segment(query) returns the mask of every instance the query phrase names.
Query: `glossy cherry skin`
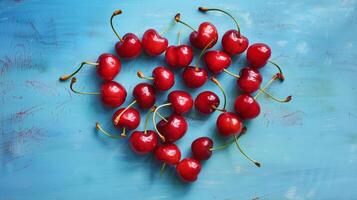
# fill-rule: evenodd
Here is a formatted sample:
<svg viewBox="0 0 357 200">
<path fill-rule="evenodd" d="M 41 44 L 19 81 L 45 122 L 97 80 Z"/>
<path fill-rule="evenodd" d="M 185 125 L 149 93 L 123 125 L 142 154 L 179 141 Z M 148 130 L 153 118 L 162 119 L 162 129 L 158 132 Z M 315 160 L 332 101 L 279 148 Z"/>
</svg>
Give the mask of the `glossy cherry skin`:
<svg viewBox="0 0 357 200">
<path fill-rule="evenodd" d="M 237 84 L 241 91 L 248 94 L 252 93 L 258 90 L 259 89 L 263 79 L 259 71 L 256 69 L 249 67 L 244 67 L 240 72 L 240 76 L 237 80 Z"/>
<path fill-rule="evenodd" d="M 248 47 L 246 57 L 247 55 L 247 60 L 253 68 L 261 68 L 266 65 L 271 55 L 271 50 L 269 46 L 263 43 L 256 43 Z"/>
<path fill-rule="evenodd" d="M 171 114 L 167 120 L 169 122 L 164 122 L 166 121 L 162 120 L 157 124 L 157 128 L 159 131 L 164 137 L 166 142 L 174 142 L 183 137 L 185 134 L 187 130 L 188 126 L 187 122 L 183 116 L 175 114 Z"/>
<path fill-rule="evenodd" d="M 200 162 L 195 159 L 191 158 L 185 158 L 177 164 L 176 169 L 177 173 L 182 180 L 188 182 L 192 182 L 196 181 L 201 170 L 201 166 Z"/>
<path fill-rule="evenodd" d="M 228 30 L 223 36 L 221 41 L 223 50 L 230 55 L 235 55 L 243 53 L 248 47 L 249 43 L 248 39 L 242 35 L 236 30 Z"/>
<path fill-rule="evenodd" d="M 148 29 L 144 34 L 142 38 L 142 42 L 141 43 L 144 50 L 148 55 L 153 56 L 157 56 L 161 54 L 167 49 L 168 45 L 168 40 L 160 35 L 156 30 L 152 29 Z"/>
<path fill-rule="evenodd" d="M 136 153 L 142 155 L 148 154 L 149 153 L 155 149 L 158 143 L 158 138 L 157 133 L 151 130 L 147 130 L 146 135 L 144 131 L 134 131 L 130 136 L 129 140 L 131 149 Z"/>
<path fill-rule="evenodd" d="M 169 66 L 175 68 L 184 68 L 188 66 L 189 66 L 193 59 L 194 55 L 193 48 L 187 45 L 180 45 L 178 46 L 169 46 L 166 51 L 165 54 L 165 59 Z"/>
<path fill-rule="evenodd" d="M 190 66 L 186 68 L 185 68 L 182 74 L 182 78 L 184 83 L 188 88 L 192 88 L 193 89 L 198 88 L 204 85 L 206 82 L 208 78 L 208 74 L 206 70 L 202 68 L 198 68 Z"/>
<path fill-rule="evenodd" d="M 125 128 L 128 130 L 133 130 L 135 129 L 139 126 L 140 122 L 140 113 L 134 108 L 128 108 L 121 116 L 117 125 L 115 125 L 116 127 L 121 128 Z M 112 118 L 114 123 L 114 121 L 125 108 L 121 108 L 115 112 Z"/>
<path fill-rule="evenodd" d="M 212 24 L 208 22 L 205 22 L 201 23 L 198 29 L 198 31 L 195 31 L 191 32 L 190 37 L 190 42 L 193 47 L 200 49 L 204 49 L 211 41 L 211 44 L 207 47 L 209 48 L 213 47 L 216 43 L 218 39 L 218 32 L 215 26 Z"/>
<path fill-rule="evenodd" d="M 231 112 L 222 112 L 224 113 L 220 114 L 218 118 L 217 117 L 216 125 L 220 135 L 225 136 L 231 136 L 235 134 L 239 134 L 242 130 L 243 126 L 242 120 L 235 114 Z"/>
<path fill-rule="evenodd" d="M 123 36 L 122 41 L 118 41 L 115 46 L 116 51 L 120 58 L 121 57 L 127 59 L 133 59 L 137 57 L 141 54 L 142 48 L 141 43 L 139 39 L 135 34 L 131 33 L 128 33 Z"/>
<path fill-rule="evenodd" d="M 211 148 L 213 147 L 213 140 L 208 137 L 200 137 L 193 141 L 192 145 L 191 143 L 191 148 L 192 154 L 194 158 L 200 161 L 202 160 L 206 160 L 210 158 L 212 154 Z"/>
<path fill-rule="evenodd" d="M 168 96 L 168 102 L 170 102 L 173 110 L 176 114 L 183 114 L 188 112 L 192 109 L 193 105 L 193 101 L 191 95 L 187 92 L 179 90 L 175 90 L 175 91 L 170 92 Z"/>
<path fill-rule="evenodd" d="M 203 91 L 205 92 L 201 92 L 196 98 L 194 104 L 197 111 L 204 114 L 210 114 L 214 112 L 216 110 L 213 108 L 218 108 L 220 101 L 219 97 L 214 93 L 210 91 Z"/>
<path fill-rule="evenodd" d="M 122 105 L 125 101 L 127 94 L 126 89 L 120 84 L 114 81 L 108 81 L 104 83 L 103 83 L 101 87 L 101 99 L 103 103 L 104 104 L 111 107 L 118 107 Z"/>
<path fill-rule="evenodd" d="M 120 61 L 115 55 L 107 53 L 105 53 L 100 55 L 97 61 L 98 64 L 97 69 L 97 73 L 103 80 L 110 81 L 114 79 L 116 75 L 120 72 L 121 68 L 121 63 Z"/>
<path fill-rule="evenodd" d="M 141 109 L 148 109 L 152 107 L 155 103 L 156 99 L 155 90 L 153 86 L 147 83 L 140 83 L 136 85 L 133 91 L 133 95 L 136 100 L 138 104 Z"/>
<path fill-rule="evenodd" d="M 257 101 L 251 96 L 247 94 L 241 94 L 243 95 L 239 95 L 236 99 L 234 105 L 235 112 L 244 119 L 252 119 L 256 117 L 260 114 L 260 107 Z"/>
<path fill-rule="evenodd" d="M 206 65 L 206 66 L 212 73 L 216 74 L 221 73 L 224 69 L 229 67 L 231 64 L 231 57 L 226 53 L 222 51 L 214 50 L 212 51 L 207 51 L 204 56 L 204 61 Z"/>
<path fill-rule="evenodd" d="M 154 87 L 158 90 L 162 91 L 166 91 L 170 89 L 175 83 L 175 79 L 174 74 L 169 68 L 160 66 L 158 67 L 157 67 L 153 70 L 152 75 L 154 79 Z"/>
<path fill-rule="evenodd" d="M 171 165 L 175 165 L 179 162 L 181 158 L 181 154 L 180 149 L 174 144 L 170 144 L 170 143 L 168 144 L 163 144 L 157 147 L 154 154 L 157 160 L 158 160 L 167 164 Z"/>
</svg>

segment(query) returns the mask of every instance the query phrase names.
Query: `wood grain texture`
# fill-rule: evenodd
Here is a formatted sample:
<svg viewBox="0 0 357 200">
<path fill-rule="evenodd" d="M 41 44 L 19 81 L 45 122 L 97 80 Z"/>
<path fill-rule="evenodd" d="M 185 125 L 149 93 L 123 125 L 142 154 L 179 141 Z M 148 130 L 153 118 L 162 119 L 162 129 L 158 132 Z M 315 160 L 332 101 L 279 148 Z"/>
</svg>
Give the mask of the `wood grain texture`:
<svg viewBox="0 0 357 200">
<path fill-rule="evenodd" d="M 145 1 L 133 0 L 111 1 L 83 1 L 57 0 L 47 1 L 1 0 L 0 8 L 0 200 L 37 199 L 143 199 L 147 200 L 170 199 L 325 199 L 357 199 L 357 103 L 356 79 L 357 71 L 357 13 L 355 0 L 298 1 L 278 0 L 239 1 L 235 0 L 213 1 Z M 120 8 L 125 12 L 115 20 L 120 33 L 135 32 L 140 36 L 150 27 L 162 30 L 170 23 L 175 13 L 181 12 L 182 19 L 195 26 L 204 21 L 210 21 L 217 26 L 221 37 L 226 30 L 234 28 L 232 21 L 226 16 L 215 14 L 202 14 L 196 11 L 197 6 L 224 8 L 238 18 L 243 33 L 250 39 L 250 43 L 265 42 L 271 46 L 273 59 L 282 65 L 287 79 L 283 84 L 277 83 L 271 87 L 271 92 L 279 96 L 292 94 L 294 98 L 290 104 L 278 104 L 266 98 L 259 99 L 262 109 L 260 117 L 248 123 L 248 132 L 241 140 L 242 145 L 250 155 L 262 162 L 262 168 L 258 169 L 242 157 L 234 146 L 222 152 L 215 152 L 210 160 L 205 162 L 198 181 L 193 184 L 185 184 L 177 179 L 174 169 L 168 168 L 163 177 L 159 177 L 159 164 L 150 156 L 138 157 L 130 151 L 126 140 L 115 141 L 98 134 L 93 127 L 98 120 L 110 131 L 112 110 L 102 107 L 98 98 L 71 94 L 67 83 L 58 83 L 58 76 L 71 71 L 83 60 L 96 60 L 98 55 L 104 52 L 113 52 L 116 39 L 109 26 L 109 18 L 113 10 Z M 187 117 L 189 121 L 189 131 L 182 140 L 177 143 L 185 156 L 189 156 L 189 147 L 193 139 L 203 135 L 213 136 L 217 145 L 225 141 L 216 136 L 215 122 L 218 112 L 208 117 L 203 117 L 192 111 Z M 155 59 L 142 55 L 139 60 L 123 61 L 123 68 L 116 80 L 124 85 L 130 93 L 136 83 L 141 81 L 134 76 L 139 69 L 148 74 L 156 65 L 165 65 L 163 57 Z M 78 88 L 97 91 L 101 82 L 97 78 L 93 68 L 87 68 L 78 75 Z M 231 110 L 237 93 L 235 79 L 224 75 L 218 77 L 229 94 L 228 106 Z M 178 31 L 182 31 L 183 42 L 187 43 L 190 30 L 178 24 L 166 34 L 171 44 L 176 44 Z M 244 56 L 234 58 L 231 70 L 237 72 L 241 67 L 246 65 Z M 265 83 L 274 72 L 274 67 L 268 66 L 262 70 Z M 204 90 L 220 91 L 209 82 L 205 87 L 192 92 L 193 96 Z M 176 71 L 177 83 L 174 88 L 184 88 Z M 166 102 L 166 94 L 161 94 L 158 103 Z M 125 104 L 131 103 L 130 95 Z M 222 48 L 218 44 L 215 49 Z"/>
</svg>

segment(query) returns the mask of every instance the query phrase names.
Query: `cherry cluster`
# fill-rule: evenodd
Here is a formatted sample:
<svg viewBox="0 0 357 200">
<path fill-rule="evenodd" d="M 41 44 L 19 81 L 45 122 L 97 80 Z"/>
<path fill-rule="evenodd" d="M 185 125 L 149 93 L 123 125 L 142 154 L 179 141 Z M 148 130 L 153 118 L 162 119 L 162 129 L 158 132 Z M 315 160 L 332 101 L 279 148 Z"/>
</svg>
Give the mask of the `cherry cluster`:
<svg viewBox="0 0 357 200">
<path fill-rule="evenodd" d="M 229 13 L 220 9 L 199 7 L 198 11 L 205 12 L 212 11 L 221 12 L 232 18 L 236 26 L 236 30 L 228 30 L 223 36 L 221 42 L 223 50 L 209 50 L 218 42 L 218 32 L 215 26 L 209 22 L 204 22 L 200 24 L 197 30 L 181 20 L 180 14 L 176 14 L 174 23 L 180 23 L 193 30 L 189 37 L 190 45 L 180 44 L 180 32 L 178 45 L 168 46 L 168 41 L 163 35 L 166 31 L 159 33 L 153 29 L 147 30 L 143 35 L 141 41 L 134 33 L 127 33 L 121 38 L 114 27 L 113 18 L 123 12 L 119 10 L 115 11 L 110 18 L 110 24 L 119 41 L 115 44 L 115 49 L 119 57 L 123 59 L 136 59 L 141 53 L 143 49 L 149 56 L 155 57 L 165 53 L 165 61 L 169 67 L 159 66 L 153 69 L 152 76 L 145 76 L 140 70 L 137 77 L 151 81 L 137 84 L 132 93 L 134 100 L 127 107 L 118 109 L 112 117 L 113 125 L 121 130 L 121 134 L 117 135 L 107 132 L 97 121 L 96 128 L 104 134 L 112 138 L 123 138 L 127 136 L 127 132 L 134 130 L 130 135 L 129 142 L 132 150 L 138 154 L 143 155 L 153 152 L 157 160 L 163 163 L 160 172 L 163 172 L 165 165 L 176 166 L 177 173 L 182 180 L 192 182 L 196 180 L 201 170 L 201 161 L 209 159 L 214 151 L 224 149 L 234 142 L 240 152 L 257 166 L 260 167 L 260 163 L 248 156 L 239 145 L 238 140 L 247 129 L 242 123 L 257 117 L 260 113 L 260 106 L 256 99 L 262 92 L 277 102 L 287 102 L 291 101 L 291 95 L 282 100 L 275 97 L 266 90 L 275 80 L 283 81 L 284 77 L 281 68 L 274 62 L 270 60 L 271 50 L 267 44 L 257 43 L 250 45 L 248 39 L 242 35 L 237 20 Z M 77 70 L 71 74 L 60 77 L 61 82 L 71 78 L 70 88 L 74 92 L 80 94 L 99 95 L 104 105 L 115 108 L 120 106 L 125 102 L 127 95 L 126 89 L 119 83 L 113 80 L 121 70 L 121 63 L 119 58 L 111 54 L 105 53 L 99 56 L 97 62 L 83 62 Z M 188 123 L 184 117 L 194 106 L 197 112 L 208 115 L 216 111 L 221 112 L 216 121 L 216 126 L 220 135 L 224 137 L 232 137 L 231 141 L 220 146 L 214 146 L 213 140 L 208 137 L 200 137 L 193 141 L 191 146 L 192 157 L 181 159 L 181 152 L 175 142 L 184 136 L 188 128 Z M 210 79 L 220 90 L 224 97 L 223 106 L 220 108 L 220 98 L 213 91 L 204 91 L 198 94 L 194 100 L 188 92 L 181 90 L 175 90 L 170 92 L 167 97 L 167 102 L 161 105 L 156 105 L 156 93 L 170 90 L 175 85 L 175 77 L 172 69 L 182 69 L 182 80 L 188 88 L 200 88 Z M 100 92 L 85 92 L 74 89 L 74 85 L 77 79 L 73 76 L 78 73 L 85 64 L 95 66 L 99 77 L 104 80 Z M 241 93 L 235 100 L 234 112 L 226 111 L 226 94 L 222 86 L 214 76 L 223 72 L 237 78 L 237 86 Z M 235 74 L 228 70 L 232 62 L 231 57 L 244 53 L 247 49 L 246 56 L 249 66 L 241 69 L 240 74 Z M 263 78 L 259 70 L 269 63 L 276 67 L 278 71 L 265 86 L 261 87 Z M 135 130 L 139 125 L 141 120 L 139 111 L 134 107 L 135 103 L 141 109 L 148 110 L 143 131 Z M 195 65 L 190 65 L 194 57 L 193 47 L 202 50 Z M 173 113 L 166 117 L 162 116 L 159 111 L 162 107 L 170 107 Z M 148 131 L 147 126 L 151 115 L 154 129 Z M 206 68 L 199 67 L 199 63 L 202 57 Z M 156 117 L 160 117 L 160 121 L 156 123 Z M 251 95 L 256 92 L 255 96 Z"/>
</svg>

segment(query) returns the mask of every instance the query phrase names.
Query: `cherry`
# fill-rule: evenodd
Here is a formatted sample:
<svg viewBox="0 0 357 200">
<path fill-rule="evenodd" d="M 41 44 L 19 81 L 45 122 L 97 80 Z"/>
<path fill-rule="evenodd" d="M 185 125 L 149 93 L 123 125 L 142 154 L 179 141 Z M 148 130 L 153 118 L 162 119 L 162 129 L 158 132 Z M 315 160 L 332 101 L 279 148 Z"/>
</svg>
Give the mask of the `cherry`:
<svg viewBox="0 0 357 200">
<path fill-rule="evenodd" d="M 155 149 L 158 143 L 158 138 L 156 132 L 152 131 L 153 130 L 149 130 L 145 132 L 139 131 L 135 131 L 131 134 L 130 139 L 129 138 L 131 148 L 135 153 L 143 155 L 149 153 Z"/>
<path fill-rule="evenodd" d="M 179 31 L 178 38 L 178 45 L 176 46 L 169 46 L 166 50 L 165 55 L 165 59 L 169 66 L 175 68 L 184 68 L 188 66 L 189 66 L 193 59 L 194 55 L 194 53 L 192 47 L 188 45 L 183 44 L 182 46 L 180 43 L 180 37 L 181 33 Z"/>
<path fill-rule="evenodd" d="M 174 142 L 183 137 L 187 131 L 188 127 L 188 126 L 187 122 L 183 116 L 176 114 L 172 114 L 165 120 L 161 120 L 155 127 L 155 119 L 153 119 L 154 126 L 157 132 L 160 136 L 163 141 L 168 142 Z M 154 114 L 155 116 L 155 111 Z"/>
<path fill-rule="evenodd" d="M 141 78 L 154 81 L 153 82 L 153 84 L 156 89 L 162 91 L 166 91 L 173 87 L 174 83 L 175 85 L 175 80 L 174 73 L 169 69 L 167 67 L 159 66 L 154 69 L 152 73 L 152 77 L 145 77 L 143 73 L 140 71 L 137 72 L 138 77 Z"/>
<path fill-rule="evenodd" d="M 118 15 L 122 13 L 122 11 L 121 10 L 118 10 L 114 11 L 110 19 L 110 24 L 113 31 L 118 38 L 120 40 L 116 43 L 115 47 L 117 54 L 121 57 L 127 59 L 133 59 L 137 57 L 141 54 L 142 48 L 139 38 L 134 34 L 132 33 L 128 33 L 123 36 L 123 38 L 121 38 L 115 29 L 113 25 L 113 18 Z"/>
<path fill-rule="evenodd" d="M 179 176 L 183 181 L 192 182 L 196 181 L 199 173 L 200 173 L 201 169 L 201 165 L 200 162 L 192 158 L 185 158 L 177 164 L 176 169 L 177 172 Z"/>
<path fill-rule="evenodd" d="M 213 146 L 213 141 L 211 138 L 207 137 L 200 137 L 193 141 L 193 142 L 191 145 L 191 150 L 194 158 L 201 161 L 202 160 L 206 160 L 210 158 L 212 154 L 212 150 L 211 149 Z"/>
<path fill-rule="evenodd" d="M 114 55 L 108 53 L 104 53 L 99 56 L 96 63 L 88 61 L 82 62 L 79 68 L 71 74 L 69 75 L 64 75 L 60 77 L 60 81 L 64 81 L 67 80 L 72 77 L 80 71 L 84 65 L 92 65 L 97 67 L 97 73 L 102 79 L 106 81 L 110 81 L 114 79 L 116 75 L 120 72 L 121 68 L 121 63 L 119 59 Z"/>
<path fill-rule="evenodd" d="M 155 104 L 156 98 L 155 94 L 155 90 L 153 86 L 147 83 L 140 83 L 136 85 L 133 91 L 133 95 L 135 98 L 140 108 L 145 109 L 151 108 Z"/>
<path fill-rule="evenodd" d="M 158 160 L 166 164 L 172 165 L 176 165 L 180 161 L 181 157 L 181 152 L 179 148 L 174 144 L 160 144 L 156 149 L 154 154 L 157 160 Z"/>
<path fill-rule="evenodd" d="M 247 59 L 251 66 L 257 68 L 261 68 L 266 65 L 271 55 L 271 50 L 269 46 L 263 43 L 257 43 L 253 44 L 248 48 L 246 56 L 247 56 Z"/>
<path fill-rule="evenodd" d="M 199 11 L 203 12 L 212 11 L 216 11 L 221 12 L 229 16 L 234 22 L 237 28 L 237 30 L 230 30 L 226 31 L 222 38 L 222 41 L 221 41 L 223 49 L 225 52 L 231 55 L 235 55 L 243 53 L 247 48 L 249 44 L 249 42 L 247 38 L 240 34 L 240 27 L 236 19 L 229 13 L 225 11 L 220 9 L 210 8 L 199 7 Z"/>
<path fill-rule="evenodd" d="M 237 84 L 240 89 L 245 93 L 247 93 L 249 94 L 254 92 L 258 90 L 259 89 L 263 79 L 259 71 L 253 68 L 249 67 L 244 67 L 240 72 L 240 76 L 237 80 Z"/>
<path fill-rule="evenodd" d="M 216 43 L 218 39 L 218 32 L 215 26 L 209 22 L 205 22 L 201 23 L 197 31 L 189 25 L 186 23 L 180 20 L 180 13 L 177 13 L 175 17 L 176 22 L 183 24 L 194 31 L 190 33 L 190 42 L 193 47 L 200 49 L 204 49 L 207 45 L 208 47 L 206 48 L 212 48 Z"/>
<path fill-rule="evenodd" d="M 204 56 L 204 61 L 206 65 L 206 66 L 212 73 L 216 74 L 220 73 L 230 66 L 232 61 L 231 62 L 231 57 L 226 53 L 222 51 L 214 50 L 212 51 L 207 51 Z"/>
<path fill-rule="evenodd" d="M 151 56 L 157 56 L 161 54 L 167 49 L 168 45 L 168 40 L 160 35 L 156 30 L 152 29 L 148 29 L 144 34 L 142 38 L 142 46 L 146 53 Z"/>
<path fill-rule="evenodd" d="M 186 113 L 191 110 L 191 109 L 193 106 L 193 101 L 191 95 L 187 92 L 179 90 L 175 90 L 175 91 L 170 92 L 168 96 L 168 101 L 169 101 L 174 112 L 178 114 L 182 114 Z"/>
<path fill-rule="evenodd" d="M 100 93 L 96 92 L 82 92 L 78 91 L 73 88 L 74 83 L 76 83 L 77 79 L 73 77 L 70 84 L 70 89 L 75 93 L 79 94 L 96 95 L 100 95 L 102 100 L 103 104 L 112 107 L 118 107 L 122 105 L 125 101 L 127 94 L 127 93 L 124 87 L 120 84 L 114 81 L 107 81 L 102 84 L 101 88 Z"/>
<path fill-rule="evenodd" d="M 240 94 L 236 99 L 234 105 L 235 112 L 240 115 L 243 119 L 252 119 L 256 117 L 260 114 L 260 107 L 258 103 L 253 97 L 248 94 Z"/>
<path fill-rule="evenodd" d="M 235 134 L 237 134 L 241 132 L 243 127 L 242 121 L 238 116 L 231 112 L 222 112 L 224 113 L 220 114 L 218 118 L 217 117 L 216 125 L 220 135 L 225 136 L 231 136 Z"/>
<path fill-rule="evenodd" d="M 204 114 L 210 114 L 214 112 L 218 107 L 220 103 L 219 97 L 214 93 L 210 91 L 203 91 L 205 92 L 201 92 L 196 98 L 194 104 L 197 111 Z"/>
<path fill-rule="evenodd" d="M 121 136 L 124 137 L 126 136 L 126 130 L 133 130 L 135 129 L 139 126 L 140 122 L 140 113 L 134 108 L 127 107 L 125 108 L 121 108 L 117 110 L 114 114 L 112 118 L 114 126 L 118 128 L 122 128 L 122 131 Z"/>
</svg>

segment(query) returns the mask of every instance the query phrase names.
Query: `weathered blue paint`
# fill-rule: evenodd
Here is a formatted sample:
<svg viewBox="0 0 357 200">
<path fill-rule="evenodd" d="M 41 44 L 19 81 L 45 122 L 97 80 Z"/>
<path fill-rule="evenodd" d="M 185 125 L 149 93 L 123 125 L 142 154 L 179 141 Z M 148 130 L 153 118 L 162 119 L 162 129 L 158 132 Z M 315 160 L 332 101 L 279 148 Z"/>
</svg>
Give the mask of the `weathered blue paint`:
<svg viewBox="0 0 357 200">
<path fill-rule="evenodd" d="M 136 0 L 116 1 L 82 1 L 58 0 L 46 1 L 2 0 L 0 4 L 0 190 L 0 199 L 147 199 L 319 199 L 357 199 L 357 125 L 357 93 L 356 88 L 357 58 L 357 13 L 355 0 L 297 1 L 278 0 L 240 1 L 232 0 L 218 1 L 140 1 Z M 95 60 L 101 52 L 112 52 L 116 39 L 110 28 L 108 20 L 113 10 L 119 8 L 125 12 L 114 21 L 121 33 L 134 32 L 141 36 L 144 31 L 151 27 L 162 30 L 169 24 L 176 12 L 182 12 L 182 19 L 196 26 L 207 19 L 217 25 L 220 35 L 235 25 L 228 17 L 211 13 L 201 14 L 195 10 L 200 5 L 223 8 L 231 12 L 240 21 L 243 34 L 249 37 L 251 43 L 264 41 L 272 47 L 274 60 L 281 64 L 286 74 L 286 80 L 283 84 L 275 83 L 270 90 L 278 96 L 293 95 L 295 99 L 289 104 L 278 104 L 266 98 L 260 98 L 262 110 L 261 116 L 248 124 L 249 131 L 240 141 L 250 155 L 262 162 L 262 168 L 258 169 L 241 156 L 234 146 L 225 151 L 215 152 L 212 158 L 203 164 L 203 169 L 198 181 L 193 184 L 184 184 L 179 181 L 173 169 L 168 168 L 163 177 L 159 177 L 159 164 L 150 156 L 139 157 L 130 152 L 126 140 L 112 140 L 96 133 L 94 125 L 98 120 L 107 128 L 111 127 L 110 119 L 113 110 L 103 108 L 98 98 L 71 94 L 68 89 L 68 83 L 59 83 L 58 76 L 71 71 L 83 60 Z M 188 115 L 190 128 L 186 136 L 178 143 L 185 156 L 189 155 L 189 145 L 194 138 L 206 135 L 213 136 L 217 144 L 224 142 L 215 136 L 215 119 L 218 113 L 206 118 L 193 112 Z M 122 71 L 116 80 L 126 86 L 129 93 L 140 80 L 134 76 L 138 69 L 148 73 L 156 66 L 164 64 L 163 57 L 154 59 L 143 55 L 139 59 L 124 62 Z M 78 75 L 78 87 L 84 90 L 98 90 L 100 83 L 92 68 L 88 67 Z M 220 79 L 229 93 L 229 109 L 237 93 L 235 80 L 225 75 L 219 75 Z M 176 43 L 177 31 L 182 30 L 183 41 L 187 42 L 190 30 L 179 24 L 166 35 L 172 44 Z M 244 56 L 235 59 L 231 70 L 236 72 L 245 65 Z M 269 65 L 262 71 L 266 82 L 275 70 Z M 205 89 L 219 91 L 212 83 L 208 83 L 205 87 L 193 92 L 193 96 Z M 177 83 L 175 88 L 183 88 L 177 72 Z M 159 101 L 164 103 L 166 94 L 162 94 Z M 132 100 L 130 94 L 126 104 Z"/>
</svg>

